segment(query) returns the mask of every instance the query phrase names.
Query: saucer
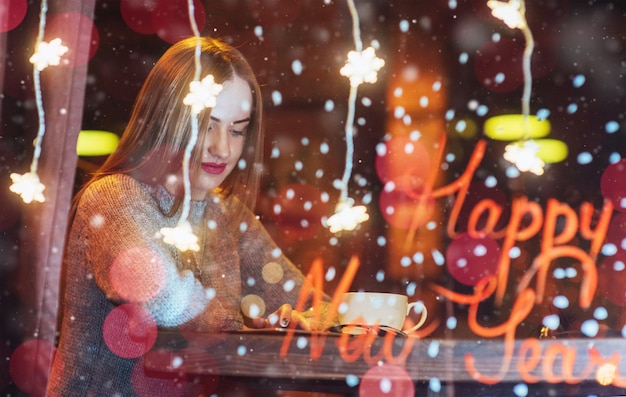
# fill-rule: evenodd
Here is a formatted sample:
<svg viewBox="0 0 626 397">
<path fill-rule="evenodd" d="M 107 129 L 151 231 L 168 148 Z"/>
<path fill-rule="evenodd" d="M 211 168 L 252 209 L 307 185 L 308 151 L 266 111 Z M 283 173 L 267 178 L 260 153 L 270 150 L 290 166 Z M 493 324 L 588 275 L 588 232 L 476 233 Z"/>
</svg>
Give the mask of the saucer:
<svg viewBox="0 0 626 397">
<path fill-rule="evenodd" d="M 329 328 L 330 332 L 349 334 L 353 335 L 374 334 L 378 336 L 384 336 L 390 333 L 396 335 L 407 337 L 407 334 L 402 331 L 389 326 L 382 325 L 374 326 L 354 324 L 341 324 Z"/>
</svg>

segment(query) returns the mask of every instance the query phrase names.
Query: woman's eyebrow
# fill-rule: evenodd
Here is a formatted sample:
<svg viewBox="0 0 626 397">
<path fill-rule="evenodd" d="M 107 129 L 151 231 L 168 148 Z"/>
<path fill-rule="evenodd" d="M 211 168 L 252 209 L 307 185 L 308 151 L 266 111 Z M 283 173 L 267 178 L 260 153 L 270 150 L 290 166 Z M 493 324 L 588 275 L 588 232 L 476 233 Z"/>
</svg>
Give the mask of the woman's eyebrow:
<svg viewBox="0 0 626 397">
<path fill-rule="evenodd" d="M 232 122 L 232 124 L 231 125 L 243 123 L 251 121 L 250 120 L 250 118 L 246 118 L 244 119 L 239 120 Z M 210 116 L 210 119 L 219 123 L 222 121 L 218 118 L 213 116 Z"/>
</svg>

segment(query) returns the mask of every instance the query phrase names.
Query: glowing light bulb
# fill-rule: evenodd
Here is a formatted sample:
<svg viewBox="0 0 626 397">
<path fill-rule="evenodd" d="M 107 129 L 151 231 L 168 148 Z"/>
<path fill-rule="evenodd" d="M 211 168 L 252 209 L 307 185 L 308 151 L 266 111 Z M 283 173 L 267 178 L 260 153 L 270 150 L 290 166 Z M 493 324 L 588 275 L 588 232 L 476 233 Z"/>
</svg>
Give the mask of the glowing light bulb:
<svg viewBox="0 0 626 397">
<path fill-rule="evenodd" d="M 376 56 L 374 47 L 369 47 L 362 51 L 350 51 L 348 54 L 348 59 L 345 65 L 340 70 L 341 75 L 349 78 L 351 86 L 357 86 L 365 82 L 368 83 L 375 83 L 377 80 L 377 73 L 385 64 L 384 60 Z"/>
<path fill-rule="evenodd" d="M 544 168 L 545 164 L 543 160 L 537 156 L 540 148 L 534 141 L 530 140 L 523 140 L 525 141 L 515 142 L 506 146 L 504 156 L 503 154 L 504 159 L 514 164 L 521 172 L 531 172 L 537 175 L 542 175 L 544 172 Z"/>
<path fill-rule="evenodd" d="M 329 227 L 330 232 L 335 233 L 344 230 L 350 231 L 355 229 L 360 224 L 368 220 L 369 218 L 366 207 L 361 205 L 357 206 L 353 206 L 352 200 L 344 201 L 339 202 L 333 215 L 327 220 L 327 224 Z"/>
<path fill-rule="evenodd" d="M 190 223 L 186 221 L 179 222 L 177 226 L 173 228 L 168 228 L 166 227 L 159 229 L 165 243 L 173 245 L 178 249 L 183 252 L 188 250 L 197 251 L 201 250 L 198 244 L 198 237 L 193 232 Z"/>
<path fill-rule="evenodd" d="M 215 107 L 218 94 L 223 90 L 223 85 L 215 82 L 213 75 L 208 75 L 200 81 L 194 81 L 190 82 L 190 91 L 183 100 L 183 103 L 192 107 L 192 113 L 197 114 L 206 108 L 210 108 Z"/>
<path fill-rule="evenodd" d="M 45 186 L 40 180 L 36 172 L 28 172 L 24 174 L 11 173 L 10 177 L 14 183 L 10 186 L 10 191 L 19 194 L 24 202 L 28 204 L 33 201 L 44 202 L 45 200 L 43 193 Z"/>
<path fill-rule="evenodd" d="M 59 65 L 62 56 L 68 51 L 68 47 L 64 46 L 60 38 L 55 38 L 48 43 L 43 41 L 38 44 L 36 51 L 30 58 L 29 61 L 40 71 L 44 70 L 46 67 Z"/>
<path fill-rule="evenodd" d="M 525 13 L 523 5 L 520 0 L 510 0 L 506 2 L 494 0 L 488 0 L 487 5 L 491 8 L 493 16 L 503 21 L 509 28 L 513 29 L 517 28 L 522 29 L 528 26 L 524 15 Z"/>
</svg>

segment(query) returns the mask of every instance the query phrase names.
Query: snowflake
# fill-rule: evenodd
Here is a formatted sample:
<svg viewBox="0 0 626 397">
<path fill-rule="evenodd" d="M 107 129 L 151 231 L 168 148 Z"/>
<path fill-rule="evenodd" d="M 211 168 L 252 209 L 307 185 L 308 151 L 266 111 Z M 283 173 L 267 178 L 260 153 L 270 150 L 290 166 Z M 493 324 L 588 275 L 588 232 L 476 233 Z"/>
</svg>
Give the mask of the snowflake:
<svg viewBox="0 0 626 397">
<path fill-rule="evenodd" d="M 520 171 L 525 172 L 529 171 L 537 175 L 543 175 L 545 162 L 538 157 L 537 156 L 539 148 L 536 142 L 529 140 L 528 141 L 512 143 L 506 146 L 504 156 L 503 154 L 504 159 L 514 164 Z"/>
<path fill-rule="evenodd" d="M 344 230 L 354 230 L 359 224 L 369 220 L 369 215 L 367 214 L 367 210 L 365 206 L 353 206 L 351 202 L 344 202 L 339 203 L 336 208 L 336 212 L 327 220 L 327 224 L 331 232 L 334 233 Z"/>
<path fill-rule="evenodd" d="M 217 97 L 223 88 L 222 84 L 215 83 L 214 76 L 212 75 L 208 75 L 200 81 L 192 81 L 190 84 L 190 91 L 183 100 L 183 103 L 192 107 L 192 113 L 197 114 L 206 108 L 211 108 L 215 106 L 217 101 Z"/>
<path fill-rule="evenodd" d="M 492 9 L 492 15 L 497 18 L 502 20 L 509 28 L 513 29 L 517 28 L 521 29 L 527 26 L 523 12 L 521 0 L 509 0 L 508 2 L 504 2 L 495 0 L 488 0 L 487 5 Z"/>
<path fill-rule="evenodd" d="M 10 176 L 13 182 L 9 190 L 20 195 L 25 203 L 30 203 L 33 201 L 44 202 L 45 200 L 43 193 L 45 186 L 40 180 L 37 173 L 33 172 L 29 172 L 22 175 L 13 172 Z"/>
<path fill-rule="evenodd" d="M 197 236 L 193 232 L 191 226 L 188 221 L 183 221 L 173 228 L 164 227 L 164 228 L 159 229 L 165 243 L 173 245 L 181 251 L 185 251 L 190 250 L 195 251 L 199 251 L 200 249 Z"/>
<path fill-rule="evenodd" d="M 357 86 L 365 82 L 370 83 L 375 83 L 377 80 L 377 72 L 384 66 L 385 62 L 380 58 L 376 57 L 375 50 L 373 47 L 369 47 L 365 50 L 360 52 L 354 51 L 350 51 L 348 54 L 348 59 L 345 65 L 340 70 L 341 75 L 349 78 L 352 86 Z"/>
<path fill-rule="evenodd" d="M 38 44 L 36 52 L 30 57 L 29 61 L 36 66 L 36 67 L 40 72 L 47 67 L 59 65 L 61 56 L 65 54 L 68 50 L 68 47 L 64 46 L 60 38 L 56 38 L 48 43 L 46 42 L 41 42 Z"/>
</svg>

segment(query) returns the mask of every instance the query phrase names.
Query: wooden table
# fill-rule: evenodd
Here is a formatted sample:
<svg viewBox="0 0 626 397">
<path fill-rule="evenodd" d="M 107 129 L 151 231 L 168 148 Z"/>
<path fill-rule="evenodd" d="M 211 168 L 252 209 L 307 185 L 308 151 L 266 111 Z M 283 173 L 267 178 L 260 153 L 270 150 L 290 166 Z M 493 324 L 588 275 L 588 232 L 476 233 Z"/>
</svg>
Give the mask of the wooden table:
<svg viewBox="0 0 626 397">
<path fill-rule="evenodd" d="M 401 376 L 389 375 L 391 383 L 409 376 L 418 395 L 439 396 L 465 395 L 486 396 L 565 396 L 603 396 L 626 395 L 626 338 L 542 340 L 537 339 L 517 340 L 507 345 L 503 340 L 453 340 L 419 339 L 389 334 L 385 336 L 369 335 L 354 336 L 335 333 L 313 334 L 299 332 L 268 331 L 255 332 L 246 331 L 218 334 L 163 334 L 158 346 L 178 352 L 184 363 L 184 372 L 197 375 L 216 375 L 240 380 L 259 387 L 339 393 L 345 395 L 359 395 L 359 389 L 366 379 L 380 382 L 381 376 L 375 374 L 377 368 L 400 368 Z M 156 366 L 146 359 L 146 366 L 153 370 L 175 370 Z M 470 364 L 471 358 L 482 378 L 476 379 Z M 597 379 L 617 384 L 603 386 Z M 504 363 L 508 369 L 499 376 Z"/>
</svg>

